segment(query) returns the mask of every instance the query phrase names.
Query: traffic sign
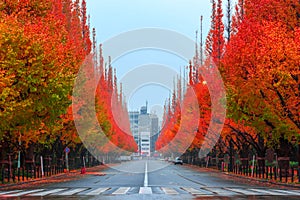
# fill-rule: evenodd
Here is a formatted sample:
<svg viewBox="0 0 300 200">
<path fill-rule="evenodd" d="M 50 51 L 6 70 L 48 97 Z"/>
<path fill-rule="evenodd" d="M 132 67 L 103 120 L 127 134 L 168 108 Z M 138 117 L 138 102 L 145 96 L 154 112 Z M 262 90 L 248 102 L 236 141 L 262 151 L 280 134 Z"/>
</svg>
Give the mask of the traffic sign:
<svg viewBox="0 0 300 200">
<path fill-rule="evenodd" d="M 70 152 L 70 148 L 66 147 L 64 151 L 66 152 L 64 153 L 69 153 Z"/>
</svg>

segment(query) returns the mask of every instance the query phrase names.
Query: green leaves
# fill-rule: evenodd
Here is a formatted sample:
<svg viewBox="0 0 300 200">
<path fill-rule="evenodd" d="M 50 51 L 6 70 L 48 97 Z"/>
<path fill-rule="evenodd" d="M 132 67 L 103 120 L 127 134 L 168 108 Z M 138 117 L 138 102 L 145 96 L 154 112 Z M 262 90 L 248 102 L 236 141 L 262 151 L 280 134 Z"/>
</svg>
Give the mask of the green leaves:
<svg viewBox="0 0 300 200">
<path fill-rule="evenodd" d="M 84 40 L 82 34 L 81 13 L 75 13 L 67 19 L 62 10 L 62 3 L 72 4 L 72 1 L 34 0 L 29 1 L 23 0 L 18 1 L 8 0 L 0 4 L 0 133 L 11 134 L 9 141 L 18 141 L 18 131 L 22 132 L 22 141 L 26 144 L 44 142 L 49 139 L 49 144 L 55 141 L 63 129 L 61 115 L 66 113 L 68 108 L 71 104 L 70 97 L 74 79 L 86 53 L 83 48 Z M 75 128 L 73 122 L 68 122 L 70 126 L 68 130 L 74 132 Z M 71 26 L 67 25 L 67 21 L 77 22 Z M 68 12 L 72 12 L 72 5 L 69 5 Z M 69 135 L 72 137 L 76 140 L 74 135 Z M 0 135 L 1 140 L 3 135 Z"/>
</svg>

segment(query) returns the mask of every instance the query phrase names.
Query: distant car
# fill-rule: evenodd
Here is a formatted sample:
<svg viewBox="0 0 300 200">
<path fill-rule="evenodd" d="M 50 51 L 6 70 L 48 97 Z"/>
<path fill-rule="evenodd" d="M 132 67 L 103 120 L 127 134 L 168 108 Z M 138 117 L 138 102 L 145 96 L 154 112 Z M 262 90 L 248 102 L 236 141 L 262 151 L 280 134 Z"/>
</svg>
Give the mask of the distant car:
<svg viewBox="0 0 300 200">
<path fill-rule="evenodd" d="M 178 157 L 176 157 L 174 161 L 175 166 L 177 164 L 178 164 L 182 165 L 183 163 L 182 159 Z"/>
</svg>

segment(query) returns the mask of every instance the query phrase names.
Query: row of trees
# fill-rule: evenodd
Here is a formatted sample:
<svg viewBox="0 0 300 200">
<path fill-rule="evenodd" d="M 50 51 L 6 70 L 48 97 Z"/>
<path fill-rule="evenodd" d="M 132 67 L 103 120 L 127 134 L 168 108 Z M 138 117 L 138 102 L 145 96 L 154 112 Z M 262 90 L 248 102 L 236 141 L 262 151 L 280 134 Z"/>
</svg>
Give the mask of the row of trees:
<svg viewBox="0 0 300 200">
<path fill-rule="evenodd" d="M 129 123 L 126 119 L 127 114 L 125 110 L 122 98 L 119 94 L 111 65 L 104 67 L 104 58 L 100 56 L 100 62 L 95 58 L 103 53 L 97 51 L 96 45 L 95 30 L 92 31 L 92 40 L 91 38 L 89 22 L 86 10 L 86 1 L 73 0 L 0 0 L 0 7 L 0 136 L 1 162 L 7 161 L 10 154 L 11 159 L 16 159 L 20 151 L 22 165 L 28 160 L 34 161 L 38 155 L 46 155 L 56 158 L 62 158 L 65 147 L 70 147 L 72 152 L 76 152 L 76 156 L 84 156 L 86 150 L 75 128 L 74 118 L 84 118 L 85 113 L 81 111 L 86 102 L 71 105 L 74 96 L 72 92 L 74 82 L 81 67 L 92 54 L 91 62 L 94 69 L 89 71 L 95 76 L 102 78 L 96 93 L 88 93 L 96 103 L 96 110 L 99 124 L 105 131 L 108 137 L 113 137 L 114 144 L 123 145 L 125 149 L 135 150 L 132 138 L 119 129 L 110 112 L 112 95 L 115 91 L 117 98 L 113 99 L 117 104 L 115 110 L 120 113 L 120 117 L 126 120 L 122 121 L 125 127 L 129 127 Z M 85 79 L 82 83 L 84 89 L 88 89 L 90 80 Z"/>
<path fill-rule="evenodd" d="M 300 75 L 300 57 L 299 50 L 300 42 L 299 38 L 300 30 L 299 24 L 300 12 L 300 3 L 296 0 L 287 1 L 283 0 L 272 1 L 268 0 L 258 1 L 239 0 L 235 8 L 235 14 L 231 13 L 231 1 L 227 0 L 226 19 L 226 27 L 223 23 L 222 0 L 212 0 L 212 17 L 211 28 L 206 39 L 205 52 L 206 59 L 202 62 L 202 40 L 200 44 L 200 60 L 198 49 L 196 51 L 194 61 L 189 64 L 189 88 L 181 102 L 173 100 L 166 107 L 166 113 L 176 119 L 176 123 L 167 120 L 156 145 L 158 149 L 171 142 L 182 123 L 183 115 L 179 116 L 176 108 L 189 102 L 190 96 L 188 90 L 193 90 L 197 95 L 198 104 L 197 108 L 200 112 L 200 116 L 196 118 L 190 118 L 191 123 L 200 123 L 197 130 L 188 130 L 196 137 L 186 152 L 198 156 L 199 149 L 204 150 L 210 142 L 204 137 L 209 134 L 209 125 L 211 121 L 218 122 L 223 122 L 221 116 L 215 115 L 212 111 L 212 105 L 219 105 L 213 101 L 218 101 L 221 105 L 225 102 L 222 96 L 217 97 L 211 94 L 220 94 L 221 88 L 216 79 L 217 75 L 216 70 L 220 71 L 226 89 L 227 113 L 224 127 L 214 151 L 218 150 L 219 157 L 223 157 L 225 153 L 231 154 L 234 148 L 241 158 L 248 158 L 250 151 L 258 156 L 260 165 L 264 165 L 264 159 L 267 148 L 271 148 L 281 157 L 288 157 L 295 142 L 299 141 L 300 125 L 299 105 Z M 174 92 L 173 98 L 180 99 L 179 95 L 181 88 Z M 212 145 L 219 135 L 215 134 L 216 138 L 210 138 Z M 172 151 L 177 149 L 169 149 L 164 152 Z M 214 123 L 215 128 L 219 123 Z"/>
</svg>

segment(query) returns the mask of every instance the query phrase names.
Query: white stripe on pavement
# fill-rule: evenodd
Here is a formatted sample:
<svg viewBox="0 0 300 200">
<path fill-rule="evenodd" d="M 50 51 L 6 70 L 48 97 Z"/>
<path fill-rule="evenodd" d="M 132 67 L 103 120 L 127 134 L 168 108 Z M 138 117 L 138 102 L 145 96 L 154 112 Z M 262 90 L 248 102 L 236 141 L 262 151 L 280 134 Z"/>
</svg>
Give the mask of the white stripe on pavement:
<svg viewBox="0 0 300 200">
<path fill-rule="evenodd" d="M 83 191 L 89 189 L 87 188 L 76 188 L 78 189 L 74 189 L 63 192 L 58 194 L 53 194 L 56 195 L 60 195 L 58 196 L 67 195 L 72 195 Z"/>
<path fill-rule="evenodd" d="M 300 190 L 291 190 L 260 188 L 201 188 L 197 189 L 190 187 L 179 187 L 183 190 L 193 195 L 205 195 L 203 196 L 220 195 L 232 196 L 243 195 L 267 195 L 286 196 L 291 195 L 300 196 Z M 69 188 L 71 189 L 63 188 L 50 189 L 46 190 L 44 189 L 26 190 L 22 190 L 2 191 L 0 193 L 0 197 L 8 197 L 31 196 L 45 196 L 50 195 L 54 196 L 56 195 L 61 196 L 66 195 L 99 195 L 111 189 L 111 187 L 101 187 L 93 189 L 85 188 Z M 161 190 L 167 195 L 176 195 L 181 193 L 172 187 L 164 187 L 160 186 Z M 116 195 L 122 195 L 127 194 L 131 187 L 120 187 L 111 194 Z M 139 187 L 139 194 L 153 194 L 152 187 Z M 88 191 L 85 193 L 80 193 L 83 191 Z"/>
<path fill-rule="evenodd" d="M 265 194 L 276 195 L 287 195 L 279 192 L 277 192 L 264 189 L 251 189 L 253 188 L 249 189 L 250 190 L 260 192 Z"/>
<path fill-rule="evenodd" d="M 45 191 L 32 194 L 29 194 L 29 196 L 44 196 L 55 193 L 66 190 L 66 188 L 62 188 L 60 189 L 56 189 Z"/>
<path fill-rule="evenodd" d="M 176 190 L 172 188 L 162 187 L 161 189 L 163 190 L 165 194 L 174 195 L 179 194 Z"/>
<path fill-rule="evenodd" d="M 116 191 L 112 193 L 114 195 L 125 194 L 129 191 L 130 187 L 120 187 L 120 188 L 116 190 Z"/>
<path fill-rule="evenodd" d="M 0 192 L 0 196 L 1 195 L 12 193 L 21 192 L 23 190 L 15 190 L 11 191 L 6 191 Z"/>
<path fill-rule="evenodd" d="M 13 194 L 8 194 L 2 196 L 9 197 L 16 197 L 28 194 L 37 192 L 45 190 L 43 189 L 36 189 L 34 190 L 30 190 L 17 193 Z"/>
<path fill-rule="evenodd" d="M 152 194 L 152 188 L 150 187 L 140 187 L 139 194 Z"/>
<path fill-rule="evenodd" d="M 200 194 L 205 195 L 211 195 L 212 193 L 208 191 L 206 191 L 200 190 L 202 191 L 198 190 L 194 189 L 195 188 L 185 187 L 181 187 L 182 189 L 190 193 L 190 194 L 197 195 L 202 195 Z"/>
<path fill-rule="evenodd" d="M 227 188 L 227 189 L 235 192 L 240 193 L 243 195 L 260 195 L 263 193 L 254 191 L 250 190 L 245 189 L 247 188 L 242 189 L 244 188 Z"/>
<path fill-rule="evenodd" d="M 272 191 L 274 191 L 284 193 L 291 195 L 300 195 L 300 191 L 298 190 L 282 190 L 272 189 Z"/>
<path fill-rule="evenodd" d="M 221 188 L 206 188 L 206 189 L 219 195 L 224 195 L 228 196 L 237 195 L 237 194 L 236 192 Z"/>
<path fill-rule="evenodd" d="M 105 188 L 99 188 L 91 191 L 83 195 L 98 195 L 110 189 L 109 187 Z"/>
<path fill-rule="evenodd" d="M 147 162 L 146 160 L 145 166 L 145 170 L 144 183 L 144 187 L 148 187 L 148 171 L 147 166 Z"/>
</svg>

